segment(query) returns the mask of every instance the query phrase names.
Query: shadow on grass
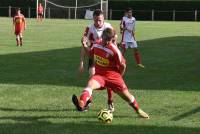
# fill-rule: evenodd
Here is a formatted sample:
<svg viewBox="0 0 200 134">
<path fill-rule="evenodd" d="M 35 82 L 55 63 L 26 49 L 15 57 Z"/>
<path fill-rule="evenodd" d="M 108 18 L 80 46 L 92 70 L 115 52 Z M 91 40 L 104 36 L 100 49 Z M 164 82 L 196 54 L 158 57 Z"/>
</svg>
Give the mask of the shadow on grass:
<svg viewBox="0 0 200 134">
<path fill-rule="evenodd" d="M 75 109 L 20 109 L 10 108 L 6 108 L 0 107 L 0 111 L 13 112 L 63 112 L 61 111 L 66 112 L 71 111 L 75 111 Z"/>
<path fill-rule="evenodd" d="M 174 121 L 177 121 L 182 119 L 187 118 L 187 117 L 197 113 L 200 113 L 200 107 L 198 107 L 196 108 L 191 110 L 187 112 L 177 116 L 171 119 Z"/>
<path fill-rule="evenodd" d="M 153 89 L 184 90 L 188 90 L 199 91 L 200 87 L 200 78 L 199 80 L 200 72 L 199 70 L 200 66 L 200 54 L 199 56 L 200 49 L 199 40 L 200 42 L 200 37 L 167 37 L 169 38 L 164 38 L 142 41 L 138 42 L 141 53 L 142 60 L 146 68 L 142 70 L 135 67 L 135 62 L 133 59 L 132 54 L 129 50 L 126 55 L 127 65 L 127 69 L 125 77 L 126 82 L 129 88 L 134 89 Z M 82 77 L 78 72 L 80 47 L 75 47 L 71 48 L 55 50 L 38 52 L 20 53 L 14 54 L 0 55 L 0 84 L 25 84 L 29 85 L 38 84 L 54 85 L 69 86 L 85 86 L 88 76 L 85 72 Z M 16 47 L 16 49 L 22 49 L 17 47 Z"/>
<path fill-rule="evenodd" d="M 75 123 L 53 123 L 42 121 L 40 122 L 35 122 L 29 123 L 23 124 L 25 123 L 13 124 L 0 124 L 0 132 L 6 134 L 23 134 L 21 133 L 30 134 L 95 134 L 104 134 L 108 133 L 119 134 L 161 134 L 159 133 L 166 134 L 195 134 L 199 133 L 200 128 L 196 128 L 176 127 L 168 127 L 148 126 L 124 125 L 102 124 L 101 124 L 97 122 L 96 123 L 88 121 L 89 122 Z"/>
</svg>

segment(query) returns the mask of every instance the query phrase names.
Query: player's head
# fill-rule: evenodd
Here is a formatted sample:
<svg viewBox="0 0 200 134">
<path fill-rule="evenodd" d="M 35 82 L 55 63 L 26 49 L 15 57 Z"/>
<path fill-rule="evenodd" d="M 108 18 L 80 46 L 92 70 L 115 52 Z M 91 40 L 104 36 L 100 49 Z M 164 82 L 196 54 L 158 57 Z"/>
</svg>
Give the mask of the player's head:
<svg viewBox="0 0 200 134">
<path fill-rule="evenodd" d="M 40 6 L 42 6 L 40 2 L 39 5 Z"/>
<path fill-rule="evenodd" d="M 20 14 L 21 12 L 20 8 L 16 8 L 16 14 Z"/>
<path fill-rule="evenodd" d="M 125 11 L 128 17 L 132 17 L 132 9 L 130 8 L 126 8 L 126 10 Z"/>
<path fill-rule="evenodd" d="M 107 44 L 112 41 L 115 35 L 114 31 L 110 28 L 106 28 L 103 32 L 102 34 L 102 38 L 103 44 Z"/>
<path fill-rule="evenodd" d="M 98 9 L 94 11 L 93 14 L 93 18 L 95 27 L 100 28 L 103 26 L 104 22 L 104 16 L 102 10 Z"/>
</svg>

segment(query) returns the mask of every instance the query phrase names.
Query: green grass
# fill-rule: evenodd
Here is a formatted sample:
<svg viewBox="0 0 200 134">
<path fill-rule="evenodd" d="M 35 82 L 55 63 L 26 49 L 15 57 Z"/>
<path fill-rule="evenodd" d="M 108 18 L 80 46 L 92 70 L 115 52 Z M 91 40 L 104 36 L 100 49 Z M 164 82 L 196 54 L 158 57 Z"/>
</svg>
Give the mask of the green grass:
<svg viewBox="0 0 200 134">
<path fill-rule="evenodd" d="M 127 104 L 116 95 L 114 97 L 115 106 L 114 119 L 112 124 L 106 125 L 100 124 L 97 120 L 97 112 L 102 108 L 106 108 L 107 96 L 105 91 L 99 92 L 94 91 L 94 102 L 90 111 L 81 113 L 75 111 L 71 101 L 71 95 L 75 93 L 79 96 L 89 77 L 86 71 L 82 76 L 78 72 L 80 46 L 80 40 L 84 27 L 90 23 L 90 21 L 80 20 L 46 20 L 42 23 L 38 23 L 33 19 L 28 19 L 27 28 L 24 35 L 24 47 L 16 47 L 15 42 L 15 37 L 13 33 L 11 19 L 5 18 L 0 18 L 0 93 L 0 133 L 5 134 L 87 134 L 117 133 L 130 134 L 154 134 L 158 133 L 167 134 L 197 134 L 200 130 L 200 70 L 200 23 L 192 22 L 137 22 L 137 38 L 143 62 L 147 68 L 143 70 L 136 68 L 131 51 L 128 51 L 126 56 L 127 62 L 127 69 L 125 79 L 130 91 L 134 94 L 143 109 L 150 114 L 151 120 L 146 120 L 140 119 Z M 110 21 L 117 30 L 119 21 Z"/>
</svg>

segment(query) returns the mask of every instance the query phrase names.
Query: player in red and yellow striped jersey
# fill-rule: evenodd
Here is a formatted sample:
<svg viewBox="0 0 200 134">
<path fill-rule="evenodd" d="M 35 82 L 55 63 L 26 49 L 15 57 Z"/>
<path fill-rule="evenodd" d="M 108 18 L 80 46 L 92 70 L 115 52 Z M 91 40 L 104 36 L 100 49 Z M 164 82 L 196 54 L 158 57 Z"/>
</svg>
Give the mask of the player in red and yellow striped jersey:
<svg viewBox="0 0 200 134">
<path fill-rule="evenodd" d="M 23 32 L 26 28 L 26 22 L 25 18 L 23 14 L 21 14 L 21 12 L 20 8 L 17 8 L 16 10 L 16 14 L 13 18 L 13 26 L 14 32 L 16 36 L 16 40 L 17 46 L 22 46 L 23 42 L 22 38 L 23 36 L 22 37 Z"/>
</svg>

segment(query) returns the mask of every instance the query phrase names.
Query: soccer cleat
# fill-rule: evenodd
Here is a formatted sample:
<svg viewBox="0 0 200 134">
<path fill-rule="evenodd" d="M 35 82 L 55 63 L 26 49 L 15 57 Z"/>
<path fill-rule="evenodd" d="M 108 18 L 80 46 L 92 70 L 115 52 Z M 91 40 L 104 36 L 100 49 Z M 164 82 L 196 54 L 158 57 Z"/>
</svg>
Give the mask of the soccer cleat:
<svg viewBox="0 0 200 134">
<path fill-rule="evenodd" d="M 79 106 L 79 102 L 77 96 L 75 95 L 72 96 L 72 101 L 78 111 L 84 111 L 84 109 Z"/>
<path fill-rule="evenodd" d="M 145 66 L 141 64 L 137 64 L 137 67 L 144 68 L 145 68 Z"/>
<path fill-rule="evenodd" d="M 143 118 L 148 119 L 150 118 L 149 115 L 142 110 L 140 109 L 138 109 L 137 112 L 139 116 Z"/>
<path fill-rule="evenodd" d="M 114 112 L 114 105 L 115 104 L 112 103 L 108 104 L 108 111 L 109 109 L 111 113 Z"/>
<path fill-rule="evenodd" d="M 84 107 L 84 111 L 87 111 L 91 105 L 92 104 L 92 100 L 90 98 L 86 103 Z"/>
</svg>

